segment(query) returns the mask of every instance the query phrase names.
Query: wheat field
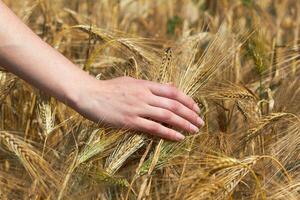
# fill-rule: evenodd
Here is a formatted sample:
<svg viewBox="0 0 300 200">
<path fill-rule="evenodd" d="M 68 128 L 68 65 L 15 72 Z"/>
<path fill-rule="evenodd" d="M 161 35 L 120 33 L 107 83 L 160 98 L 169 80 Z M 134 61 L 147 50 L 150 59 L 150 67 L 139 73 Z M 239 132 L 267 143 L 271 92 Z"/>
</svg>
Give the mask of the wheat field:
<svg viewBox="0 0 300 200">
<path fill-rule="evenodd" d="M 44 40 L 97 79 L 109 79 L 121 76 L 129 76 L 164 83 L 171 82 L 196 101 L 201 109 L 201 115 L 205 120 L 205 126 L 196 134 L 183 133 L 187 136 L 183 142 L 171 142 L 134 131 L 105 126 L 87 120 L 60 102 L 4 70 L 0 72 L 0 199 L 47 199 L 156 200 L 249 199 L 296 200 L 300 198 L 300 1 L 292 0 L 149 0 L 3 0 L 11 9 Z"/>
</svg>

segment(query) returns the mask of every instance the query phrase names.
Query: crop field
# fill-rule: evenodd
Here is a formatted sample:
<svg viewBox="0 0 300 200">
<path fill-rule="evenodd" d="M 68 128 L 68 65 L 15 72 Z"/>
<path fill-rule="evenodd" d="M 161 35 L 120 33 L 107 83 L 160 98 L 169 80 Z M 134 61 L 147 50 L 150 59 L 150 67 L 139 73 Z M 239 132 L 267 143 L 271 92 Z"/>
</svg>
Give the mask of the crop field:
<svg viewBox="0 0 300 200">
<path fill-rule="evenodd" d="M 250 199 L 300 200 L 300 1 L 296 0 L 3 0 L 35 33 L 85 71 L 101 80 L 125 76 L 165 83 L 171 82 L 198 103 L 205 124 L 197 134 L 182 132 L 186 137 L 183 142 L 173 142 L 128 129 L 118 129 L 89 121 L 67 106 L 1 68 L 0 73 L 0 199 L 50 199 L 147 200 L 218 200 L 229 199 L 246 200 Z"/>
</svg>

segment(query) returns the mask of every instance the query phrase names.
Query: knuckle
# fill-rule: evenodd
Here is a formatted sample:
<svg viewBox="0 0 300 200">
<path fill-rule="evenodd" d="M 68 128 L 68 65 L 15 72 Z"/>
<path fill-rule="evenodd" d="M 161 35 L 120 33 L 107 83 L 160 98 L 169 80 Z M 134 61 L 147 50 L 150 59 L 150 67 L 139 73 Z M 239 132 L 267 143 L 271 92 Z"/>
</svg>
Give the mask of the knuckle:
<svg viewBox="0 0 300 200">
<path fill-rule="evenodd" d="M 127 126 L 131 127 L 135 126 L 135 123 L 136 119 L 134 117 L 127 115 L 123 117 L 123 123 Z"/>
<path fill-rule="evenodd" d="M 175 88 L 171 87 L 168 88 L 169 95 L 173 98 L 177 97 L 178 96 L 178 92 Z"/>
<path fill-rule="evenodd" d="M 141 84 L 148 85 L 148 86 L 156 84 L 154 82 L 147 80 L 139 79 Z"/>
<path fill-rule="evenodd" d="M 193 119 L 195 123 L 197 123 L 199 116 L 198 115 L 193 113 L 192 117 L 192 121 Z"/>
<path fill-rule="evenodd" d="M 171 102 L 169 105 L 169 109 L 173 111 L 178 111 L 180 108 L 180 104 L 176 102 Z"/>
<path fill-rule="evenodd" d="M 162 110 L 161 115 L 162 120 L 166 120 L 167 121 L 171 119 L 172 117 L 172 113 L 168 111 L 163 111 Z"/>
<path fill-rule="evenodd" d="M 190 97 L 188 97 L 188 101 L 190 106 L 193 107 L 195 103 L 195 101 Z"/>
<path fill-rule="evenodd" d="M 156 84 L 152 82 L 147 80 L 137 79 L 138 82 L 137 83 L 144 87 L 148 88 L 149 92 L 152 85 L 153 86 Z"/>
<path fill-rule="evenodd" d="M 186 129 L 189 125 L 189 123 L 185 120 L 181 118 L 182 119 L 178 119 L 177 122 L 177 127 L 178 125 L 181 129 L 182 128 Z"/>
<path fill-rule="evenodd" d="M 154 125 L 150 125 L 146 128 L 150 131 L 153 132 L 160 132 L 160 125 L 158 124 L 152 124 Z"/>
<path fill-rule="evenodd" d="M 143 100 L 145 97 L 146 96 L 144 92 L 142 91 L 136 91 L 133 95 L 139 99 Z"/>
<path fill-rule="evenodd" d="M 190 127 L 191 123 L 185 120 L 186 121 L 182 122 L 183 128 L 187 130 L 190 130 Z"/>
<path fill-rule="evenodd" d="M 167 129 L 163 134 L 164 137 L 171 139 L 176 138 L 174 136 L 175 134 L 173 130 L 169 129 Z"/>
</svg>

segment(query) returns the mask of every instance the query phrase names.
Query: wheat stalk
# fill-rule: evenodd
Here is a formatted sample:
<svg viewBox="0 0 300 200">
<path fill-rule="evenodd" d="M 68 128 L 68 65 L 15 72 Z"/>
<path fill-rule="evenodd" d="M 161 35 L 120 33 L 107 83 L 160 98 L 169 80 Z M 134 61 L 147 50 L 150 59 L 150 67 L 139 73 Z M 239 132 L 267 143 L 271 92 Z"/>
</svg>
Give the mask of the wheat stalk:
<svg viewBox="0 0 300 200">
<path fill-rule="evenodd" d="M 41 122 L 44 132 L 44 136 L 47 137 L 49 136 L 54 129 L 54 114 L 52 111 L 51 105 L 50 102 L 51 101 L 50 97 L 42 96 L 38 104 L 38 113 L 41 120 Z"/>
<path fill-rule="evenodd" d="M 269 115 L 264 117 L 257 123 L 255 127 L 248 130 L 245 137 L 244 138 L 243 142 L 247 142 L 250 140 L 251 140 L 257 136 L 262 130 L 268 126 L 272 125 L 275 122 L 282 119 L 282 118 L 287 117 L 294 117 L 294 115 L 290 113 L 272 113 Z"/>
<path fill-rule="evenodd" d="M 144 136 L 140 135 L 133 135 L 128 138 L 126 137 L 123 139 L 126 141 L 121 142 L 107 160 L 106 163 L 106 171 L 110 174 L 115 174 L 115 173 L 124 163 L 131 155 L 139 149 L 145 144 L 145 140 Z"/>
<path fill-rule="evenodd" d="M 31 176 L 33 180 L 39 180 L 37 181 L 41 183 L 41 188 L 45 193 L 49 192 L 51 187 L 58 188 L 60 184 L 60 182 L 56 172 L 52 169 L 48 162 L 44 160 L 41 156 L 36 153 L 37 151 L 31 147 L 23 141 L 17 138 L 12 134 L 8 132 L 2 131 L 0 131 L 0 137 L 8 148 L 11 151 L 17 156 L 21 163 L 30 175 Z"/>
<path fill-rule="evenodd" d="M 2 103 L 5 98 L 11 91 L 15 86 L 16 82 L 17 79 L 12 75 L 9 74 L 5 72 L 0 72 L 0 102 Z"/>
</svg>

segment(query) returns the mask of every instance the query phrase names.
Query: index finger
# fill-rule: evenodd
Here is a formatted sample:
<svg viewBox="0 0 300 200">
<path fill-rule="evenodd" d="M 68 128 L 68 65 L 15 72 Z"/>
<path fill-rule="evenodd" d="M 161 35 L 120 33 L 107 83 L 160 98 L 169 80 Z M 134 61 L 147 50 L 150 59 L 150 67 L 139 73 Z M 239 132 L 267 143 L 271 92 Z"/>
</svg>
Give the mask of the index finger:
<svg viewBox="0 0 300 200">
<path fill-rule="evenodd" d="M 185 94 L 174 86 L 165 84 L 161 84 L 153 82 L 152 81 L 149 85 L 149 87 L 152 93 L 155 95 L 168 98 L 179 101 L 179 102 L 198 113 L 200 112 L 200 110 L 196 102 L 190 97 Z"/>
</svg>

